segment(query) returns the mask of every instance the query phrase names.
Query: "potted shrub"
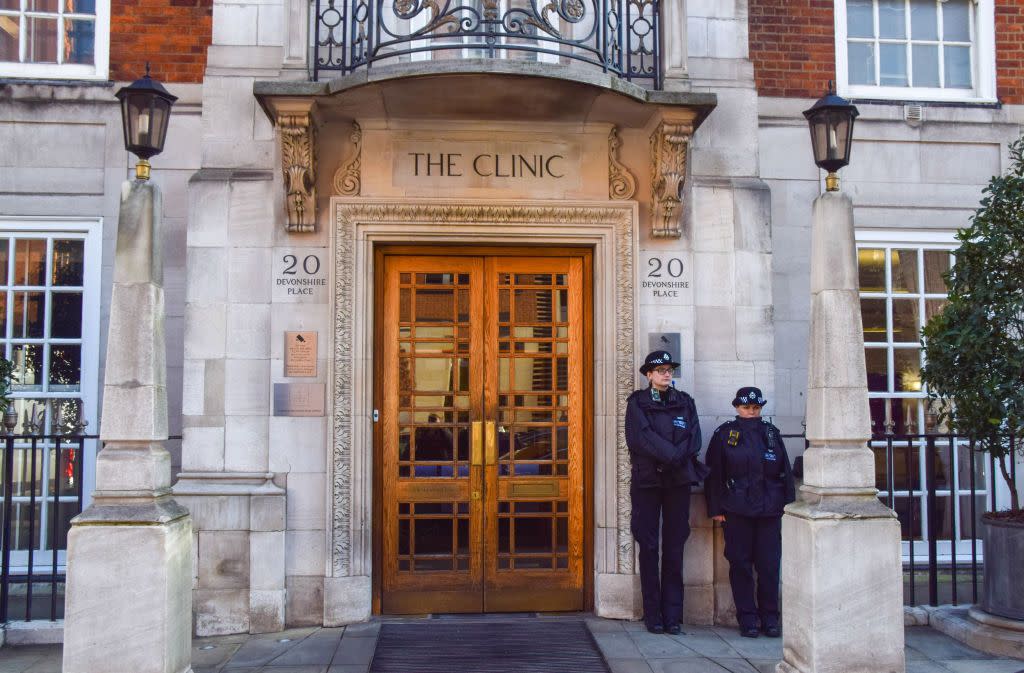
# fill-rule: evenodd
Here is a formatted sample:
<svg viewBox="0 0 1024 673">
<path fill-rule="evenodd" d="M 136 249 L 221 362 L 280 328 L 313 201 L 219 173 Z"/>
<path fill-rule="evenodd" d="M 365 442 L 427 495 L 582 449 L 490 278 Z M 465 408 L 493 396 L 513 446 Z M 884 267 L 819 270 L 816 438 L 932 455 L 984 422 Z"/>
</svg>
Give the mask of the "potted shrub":
<svg viewBox="0 0 1024 673">
<path fill-rule="evenodd" d="M 969 438 L 973 447 L 992 456 L 1011 493 L 1011 509 L 984 514 L 982 521 L 984 564 L 984 589 L 981 606 L 986 612 L 1012 619 L 1024 619 L 1024 582 L 1020 582 L 1020 564 L 1024 554 L 1024 515 L 1011 476 L 1011 464 L 1022 451 L 1024 430 L 1024 136 L 1009 145 L 1011 165 L 1005 174 L 991 178 L 969 227 L 959 231 L 955 265 L 945 278 L 950 297 L 942 312 L 934 316 L 923 330 L 926 365 L 921 376 L 942 419 L 954 432 Z"/>
</svg>

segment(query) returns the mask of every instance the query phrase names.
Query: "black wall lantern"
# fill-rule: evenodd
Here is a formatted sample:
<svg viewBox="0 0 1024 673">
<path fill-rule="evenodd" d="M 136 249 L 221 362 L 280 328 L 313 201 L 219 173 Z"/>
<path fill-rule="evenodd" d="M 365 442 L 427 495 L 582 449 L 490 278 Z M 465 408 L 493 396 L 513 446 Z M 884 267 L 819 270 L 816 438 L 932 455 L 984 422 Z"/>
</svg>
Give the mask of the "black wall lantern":
<svg viewBox="0 0 1024 673">
<path fill-rule="evenodd" d="M 136 178 L 140 180 L 148 180 L 150 176 L 150 165 L 148 159 L 162 152 L 166 135 L 171 107 L 178 98 L 172 95 L 157 81 L 150 78 L 148 62 L 145 76 L 126 87 L 121 88 L 115 95 L 120 100 L 125 144 L 126 149 L 140 158 L 136 166 Z"/>
<path fill-rule="evenodd" d="M 827 191 L 838 191 L 839 180 L 836 171 L 848 164 L 852 142 L 854 120 L 859 114 L 857 108 L 845 99 L 836 95 L 830 80 L 828 92 L 809 109 L 803 112 L 809 125 L 815 162 L 819 167 L 827 171 L 826 186 Z"/>
</svg>

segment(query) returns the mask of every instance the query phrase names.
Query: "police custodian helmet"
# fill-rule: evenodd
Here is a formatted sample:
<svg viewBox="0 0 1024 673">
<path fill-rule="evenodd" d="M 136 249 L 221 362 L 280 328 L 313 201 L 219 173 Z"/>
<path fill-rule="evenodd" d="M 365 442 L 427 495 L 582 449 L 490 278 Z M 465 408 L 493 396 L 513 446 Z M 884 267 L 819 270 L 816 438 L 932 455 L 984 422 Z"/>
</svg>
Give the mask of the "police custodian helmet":
<svg viewBox="0 0 1024 673">
<path fill-rule="evenodd" d="M 645 375 L 653 368 L 664 365 L 670 365 L 674 369 L 679 367 L 680 363 L 675 361 L 669 352 L 660 350 L 652 352 L 647 355 L 644 363 L 639 369 L 640 373 Z"/>
<path fill-rule="evenodd" d="M 732 402 L 732 406 L 736 407 L 742 405 L 755 405 L 764 406 L 767 401 L 763 396 L 759 388 L 750 386 L 741 388 L 737 391 L 736 396 Z"/>
</svg>

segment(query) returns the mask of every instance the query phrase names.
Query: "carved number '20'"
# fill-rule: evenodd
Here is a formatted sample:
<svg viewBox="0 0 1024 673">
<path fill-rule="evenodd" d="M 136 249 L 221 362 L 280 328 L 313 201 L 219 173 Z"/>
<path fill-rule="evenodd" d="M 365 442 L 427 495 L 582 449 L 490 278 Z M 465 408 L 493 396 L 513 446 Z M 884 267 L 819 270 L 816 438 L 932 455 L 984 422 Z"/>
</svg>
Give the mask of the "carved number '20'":
<svg viewBox="0 0 1024 673">
<path fill-rule="evenodd" d="M 315 275 L 320 269 L 320 261 L 318 256 L 314 255 L 307 255 L 302 261 L 302 270 L 308 275 Z M 283 272 L 284 275 L 297 275 L 296 267 L 298 266 L 298 259 L 296 255 L 288 254 L 283 257 L 283 262 L 287 265 Z"/>
<path fill-rule="evenodd" d="M 648 273 L 648 277 L 653 278 L 662 278 L 662 268 L 671 278 L 678 278 L 683 274 L 684 268 L 682 260 L 678 258 L 669 258 L 665 263 L 659 257 L 649 258 L 648 263 L 651 268 Z"/>
</svg>

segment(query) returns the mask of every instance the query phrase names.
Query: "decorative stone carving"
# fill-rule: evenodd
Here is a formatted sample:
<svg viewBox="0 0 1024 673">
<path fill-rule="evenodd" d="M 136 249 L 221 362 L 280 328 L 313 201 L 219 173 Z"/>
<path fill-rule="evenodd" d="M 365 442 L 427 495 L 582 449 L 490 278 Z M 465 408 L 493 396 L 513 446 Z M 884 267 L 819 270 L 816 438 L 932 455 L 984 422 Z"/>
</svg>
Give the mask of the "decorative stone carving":
<svg viewBox="0 0 1024 673">
<path fill-rule="evenodd" d="M 618 134 L 618 128 L 613 126 L 608 136 L 609 150 L 609 198 L 615 200 L 627 200 L 633 197 L 636 190 L 636 180 L 629 170 L 619 160 L 619 148 L 622 144 Z"/>
<path fill-rule="evenodd" d="M 688 148 L 694 127 L 689 123 L 661 122 L 650 138 L 652 161 L 652 204 L 653 226 L 651 234 L 655 238 L 679 238 L 682 232 L 680 224 L 681 208 L 681 192 L 685 178 Z"/>
<path fill-rule="evenodd" d="M 335 195 L 344 196 L 359 196 L 361 187 L 361 129 L 358 123 L 353 122 L 350 137 L 351 148 L 348 155 L 334 174 L 333 183 Z"/>
<path fill-rule="evenodd" d="M 280 132 L 282 155 L 282 164 L 286 193 L 287 231 L 295 233 L 314 232 L 316 217 L 315 170 L 315 128 L 312 122 L 311 114 L 306 114 L 282 114 L 277 117 L 277 125 Z"/>
<path fill-rule="evenodd" d="M 355 311 L 356 295 L 365 290 L 356 286 L 352 275 L 356 266 L 358 224 L 411 224 L 436 226 L 439 231 L 452 225 L 470 224 L 535 226 L 539 224 L 564 227 L 602 225 L 612 225 L 614 229 L 615 283 L 614 369 L 617 424 L 615 438 L 615 466 L 608 466 L 616 475 L 617 573 L 633 574 L 633 542 L 630 530 L 629 459 L 624 430 L 625 401 L 634 388 L 634 247 L 633 212 L 626 206 L 579 206 L 430 203 L 347 202 L 336 210 L 335 263 L 334 417 L 333 421 L 331 573 L 335 578 L 370 572 L 353 555 L 353 535 L 366 535 L 366 531 L 353 529 L 353 458 L 354 368 L 357 354 L 352 350 L 357 329 Z M 369 500 L 357 505 L 361 510 L 369 507 Z M 368 489 L 359 497 L 370 498 Z"/>
</svg>

